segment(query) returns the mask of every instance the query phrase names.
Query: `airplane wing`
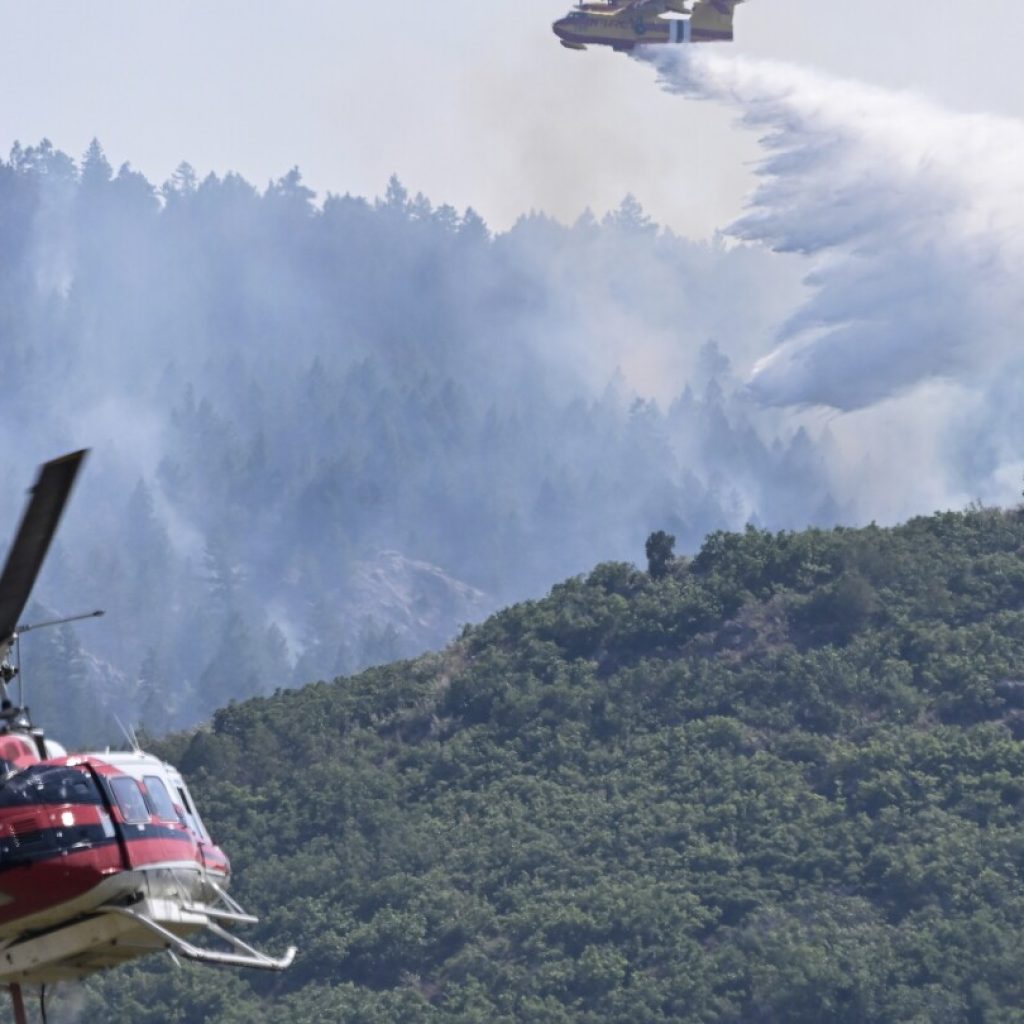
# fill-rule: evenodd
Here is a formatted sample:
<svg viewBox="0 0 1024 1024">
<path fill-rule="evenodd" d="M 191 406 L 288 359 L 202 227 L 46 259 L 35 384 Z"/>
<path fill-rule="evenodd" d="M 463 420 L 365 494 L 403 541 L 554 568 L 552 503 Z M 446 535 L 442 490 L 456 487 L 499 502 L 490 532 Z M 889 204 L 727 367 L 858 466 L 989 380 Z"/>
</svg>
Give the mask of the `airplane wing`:
<svg viewBox="0 0 1024 1024">
<path fill-rule="evenodd" d="M 736 6 L 745 0 L 694 0 L 690 20 L 691 29 L 696 39 L 698 32 L 706 38 L 731 40 L 733 36 L 733 13 Z"/>
<path fill-rule="evenodd" d="M 693 0 L 639 0 L 645 6 L 656 3 L 666 13 L 671 13 L 685 15 L 691 14 L 691 9 Z"/>
<path fill-rule="evenodd" d="M 702 17 L 707 17 L 714 13 L 720 16 L 731 18 L 734 8 L 746 0 L 694 0 L 691 13 L 696 14 L 700 13 Z"/>
<path fill-rule="evenodd" d="M 636 8 L 644 8 L 654 6 L 661 7 L 663 11 L 686 15 L 699 14 L 701 19 L 717 16 L 731 18 L 734 8 L 746 0 L 633 0 L 628 6 Z"/>
</svg>

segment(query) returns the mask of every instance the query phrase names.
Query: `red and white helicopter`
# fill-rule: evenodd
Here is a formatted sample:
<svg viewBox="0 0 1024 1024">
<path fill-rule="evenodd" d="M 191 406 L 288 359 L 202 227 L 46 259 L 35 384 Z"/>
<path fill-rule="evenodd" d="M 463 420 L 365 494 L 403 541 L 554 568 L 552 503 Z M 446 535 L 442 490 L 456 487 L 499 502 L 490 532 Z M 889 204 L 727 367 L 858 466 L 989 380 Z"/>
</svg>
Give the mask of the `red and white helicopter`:
<svg viewBox="0 0 1024 1024">
<path fill-rule="evenodd" d="M 77 451 L 43 465 L 0 578 L 0 984 L 9 985 L 17 1024 L 26 1024 L 22 985 L 41 985 L 78 978 L 155 951 L 168 950 L 194 961 L 283 971 L 293 961 L 294 947 L 279 959 L 263 954 L 231 934 L 225 926 L 256 922 L 226 892 L 231 873 L 228 859 L 208 834 L 182 776 L 173 766 L 141 751 L 70 754 L 31 723 L 28 708 L 11 700 L 10 685 L 18 673 L 10 658 L 20 633 L 32 628 L 18 624 L 86 452 Z M 220 948 L 196 944 L 203 933 L 217 941 Z"/>
</svg>

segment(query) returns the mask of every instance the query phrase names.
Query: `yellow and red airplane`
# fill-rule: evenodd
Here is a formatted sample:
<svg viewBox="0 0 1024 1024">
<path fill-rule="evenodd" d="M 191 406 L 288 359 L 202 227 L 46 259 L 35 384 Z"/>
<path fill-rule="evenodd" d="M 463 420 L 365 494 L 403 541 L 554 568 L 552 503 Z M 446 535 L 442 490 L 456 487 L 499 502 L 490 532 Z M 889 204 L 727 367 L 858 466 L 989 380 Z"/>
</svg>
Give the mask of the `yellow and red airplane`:
<svg viewBox="0 0 1024 1024">
<path fill-rule="evenodd" d="M 581 2 L 567 15 L 553 24 L 553 29 L 564 47 L 583 51 L 588 44 L 610 46 L 617 51 L 629 51 L 639 45 L 728 41 L 733 40 L 733 15 L 735 7 L 744 0 L 693 0 L 692 4 L 684 0 L 598 0 L 598 2 Z"/>
</svg>

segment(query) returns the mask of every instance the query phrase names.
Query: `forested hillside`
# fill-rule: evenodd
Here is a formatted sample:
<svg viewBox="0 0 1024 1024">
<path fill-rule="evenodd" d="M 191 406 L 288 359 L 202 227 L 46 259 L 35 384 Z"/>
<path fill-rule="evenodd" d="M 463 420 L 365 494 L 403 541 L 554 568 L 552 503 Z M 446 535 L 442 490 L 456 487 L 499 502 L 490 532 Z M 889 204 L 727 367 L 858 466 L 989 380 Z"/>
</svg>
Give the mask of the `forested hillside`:
<svg viewBox="0 0 1024 1024">
<path fill-rule="evenodd" d="M 47 143 L 15 149 L 0 165 L 0 325 L 6 412 L 0 427 L 1 539 L 10 535 L 35 463 L 75 447 L 94 448 L 36 596 L 49 612 L 106 607 L 104 621 L 26 639 L 23 653 L 35 717 L 71 743 L 95 744 L 114 732 L 114 713 L 158 731 L 197 722 L 228 701 L 441 647 L 467 623 L 609 557 L 629 558 L 654 526 L 668 526 L 689 550 L 711 529 L 753 521 L 776 527 L 832 523 L 843 513 L 831 498 L 828 441 L 755 406 L 739 385 L 800 289 L 798 269 L 763 248 L 683 240 L 657 228 L 631 196 L 600 222 L 587 215 L 571 227 L 531 214 L 504 233 L 492 233 L 473 211 L 433 204 L 392 179 L 382 197 L 313 196 L 296 169 L 259 190 L 235 174 L 200 176 L 186 164 L 160 188 L 126 165 L 114 170 L 95 143 L 78 163 Z"/>
<path fill-rule="evenodd" d="M 1019 1020 L 1024 998 L 1024 514 L 980 508 L 880 528 L 710 534 L 697 554 L 646 570 L 610 562 L 471 628 L 444 652 L 218 710 L 211 728 L 167 739 L 160 748 L 189 774 L 211 829 L 233 857 L 239 898 L 264 918 L 254 935 L 273 950 L 294 941 L 301 952 L 290 972 L 271 978 L 175 966 L 164 958 L 106 976 L 69 1000 L 84 1019 L 149 1022 L 536 1022 L 752 1024 L 756 1022 L 990 1022 Z"/>
</svg>

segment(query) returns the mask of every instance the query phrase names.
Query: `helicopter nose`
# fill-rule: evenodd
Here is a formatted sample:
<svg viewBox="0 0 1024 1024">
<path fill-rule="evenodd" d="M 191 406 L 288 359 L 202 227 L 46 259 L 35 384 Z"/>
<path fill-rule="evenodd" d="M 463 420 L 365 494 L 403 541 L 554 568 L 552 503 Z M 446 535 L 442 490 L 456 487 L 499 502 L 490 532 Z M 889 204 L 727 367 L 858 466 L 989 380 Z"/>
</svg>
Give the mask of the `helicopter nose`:
<svg viewBox="0 0 1024 1024">
<path fill-rule="evenodd" d="M 560 38 L 566 38 L 566 31 L 564 18 L 553 22 L 552 28 L 555 34 Z"/>
</svg>

